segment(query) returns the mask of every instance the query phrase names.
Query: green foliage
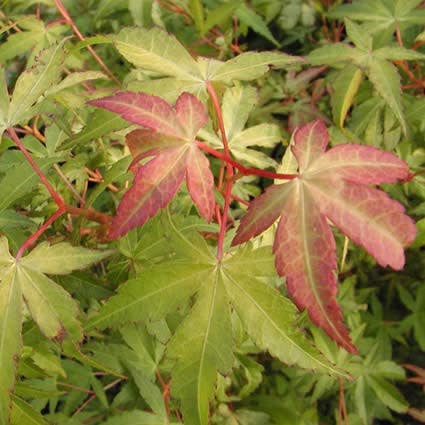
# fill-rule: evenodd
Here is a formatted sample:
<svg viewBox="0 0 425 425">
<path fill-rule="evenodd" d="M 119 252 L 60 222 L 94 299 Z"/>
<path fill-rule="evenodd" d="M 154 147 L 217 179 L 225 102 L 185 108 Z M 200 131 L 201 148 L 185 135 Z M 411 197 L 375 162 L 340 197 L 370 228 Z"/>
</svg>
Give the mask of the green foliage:
<svg viewBox="0 0 425 425">
<path fill-rule="evenodd" d="M 38 1 L 10 0 L 1 5 L 0 24 L 0 425 L 168 425 L 248 425 L 391 424 L 424 423 L 424 418 L 425 286 L 425 181 L 424 58 L 425 10 L 420 0 L 249 0 L 164 0 Z M 386 215 L 379 204 L 366 237 L 351 230 L 364 216 L 361 205 L 343 223 L 336 213 L 348 200 L 339 191 L 343 173 L 345 184 L 382 175 L 382 182 L 404 181 L 379 187 L 391 197 L 394 214 L 407 214 L 417 222 L 417 238 L 406 251 L 406 264 L 401 272 L 383 268 L 333 226 L 324 246 L 319 227 L 325 216 L 376 257 L 380 247 L 371 230 Z M 330 134 L 330 151 L 353 143 L 353 157 L 327 157 L 320 134 L 301 134 L 314 119 Z M 328 322 L 344 327 L 352 354 L 340 347 L 317 325 L 325 312 Z M 133 225 L 130 206 L 143 197 L 144 226 Z M 310 288 L 292 287 L 291 282 L 306 269 Z M 164 168 L 163 154 L 181 168 L 173 175 Z M 291 219 L 295 236 L 282 237 L 283 221 Z M 382 230 L 388 240 L 396 239 L 397 222 Z M 324 200 L 318 207 L 309 193 L 320 188 Z M 123 216 L 131 222 L 124 232 L 113 231 Z M 231 246 L 241 233 L 249 236 L 245 245 Z M 276 211 L 283 217 L 274 243 Z M 360 153 L 369 153 L 368 164 L 358 164 Z M 326 253 L 329 246 L 337 252 L 338 264 Z M 288 265 L 302 251 L 302 264 Z M 115 100 L 114 113 L 104 104 Z M 297 232 L 298 221 L 309 229 Z M 323 219 L 306 221 L 306 214 Z M 375 209 L 376 199 L 364 203 Z M 320 280 L 330 270 L 326 285 Z"/>
</svg>

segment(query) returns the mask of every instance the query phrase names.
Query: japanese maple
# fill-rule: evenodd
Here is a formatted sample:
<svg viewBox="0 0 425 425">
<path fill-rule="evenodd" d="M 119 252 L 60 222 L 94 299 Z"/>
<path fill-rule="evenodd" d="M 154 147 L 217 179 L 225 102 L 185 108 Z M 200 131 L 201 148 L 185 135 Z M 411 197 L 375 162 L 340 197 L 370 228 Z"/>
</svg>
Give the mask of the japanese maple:
<svg viewBox="0 0 425 425">
<path fill-rule="evenodd" d="M 394 182 L 405 179 L 410 175 L 406 164 L 394 155 L 369 146 L 344 144 L 325 151 L 330 139 L 325 124 L 319 119 L 296 130 L 292 150 L 298 164 L 299 174 L 291 181 L 270 187 L 252 202 L 237 231 L 233 245 L 247 241 L 263 232 L 280 217 L 274 243 L 275 264 L 279 275 L 285 276 L 289 294 L 301 310 L 307 309 L 311 320 L 348 351 L 357 352 L 343 323 L 342 314 L 336 299 L 337 289 L 337 277 L 336 246 L 328 220 L 337 226 L 353 241 L 364 248 L 383 266 L 388 265 L 397 270 L 404 266 L 404 248 L 416 237 L 415 223 L 405 214 L 402 206 L 389 198 L 387 194 L 368 185 Z M 127 136 L 127 142 L 135 160 L 133 185 L 123 197 L 109 232 L 111 238 L 120 237 L 132 228 L 143 224 L 174 197 L 185 176 L 189 192 L 201 215 L 210 222 L 214 209 L 213 180 L 208 161 L 195 142 L 196 133 L 208 122 L 202 103 L 194 96 L 185 92 L 178 98 L 174 109 L 161 98 L 141 93 L 121 92 L 90 103 L 118 113 L 124 118 L 146 128 L 134 131 Z M 136 165 L 145 157 L 154 157 L 142 165 Z"/>
<path fill-rule="evenodd" d="M 409 344 L 409 358 L 420 358 L 425 346 L 424 320 L 425 293 L 419 266 L 425 241 L 425 218 L 417 221 L 419 236 L 411 247 L 409 268 L 401 275 L 386 269 L 378 279 L 391 282 L 391 292 L 373 280 L 373 265 L 353 248 L 346 259 L 348 237 L 372 255 L 380 265 L 399 270 L 405 265 L 404 250 L 417 232 L 402 206 L 374 185 L 405 181 L 395 192 L 419 219 L 424 210 L 424 67 L 425 13 L 419 0 L 352 0 L 318 8 L 301 1 L 295 8 L 276 1 L 271 11 L 256 2 L 154 1 L 102 2 L 26 2 L 10 0 L 1 15 L 0 74 L 0 284 L 0 425 L 63 423 L 140 423 L 206 425 L 213 423 L 369 423 L 391 418 L 389 410 L 421 417 L 391 381 L 407 379 L 398 363 L 406 361 L 402 344 Z M 346 234 L 338 285 L 335 232 Z M 339 144 L 342 134 L 363 145 L 340 144 L 330 149 L 326 121 Z M 280 164 L 283 127 L 296 130 Z M 300 325 L 300 309 L 314 321 L 307 334 Z M 280 48 L 273 52 L 253 37 L 257 32 Z M 398 152 L 410 167 L 392 154 L 370 146 Z M 285 46 L 306 56 L 284 54 Z M 276 182 L 258 197 L 268 180 Z M 108 32 L 85 39 L 94 30 Z M 188 190 L 177 197 L 184 180 Z M 326 415 L 319 404 L 326 396 Z M 278 287 L 285 282 L 289 296 Z"/>
</svg>

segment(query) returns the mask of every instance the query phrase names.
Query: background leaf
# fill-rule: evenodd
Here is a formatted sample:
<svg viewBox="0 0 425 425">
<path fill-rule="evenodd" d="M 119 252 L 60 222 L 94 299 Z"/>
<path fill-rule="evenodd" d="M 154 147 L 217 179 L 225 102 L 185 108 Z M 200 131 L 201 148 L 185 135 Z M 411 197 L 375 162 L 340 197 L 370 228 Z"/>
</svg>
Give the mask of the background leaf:
<svg viewBox="0 0 425 425">
<path fill-rule="evenodd" d="M 63 61 L 65 55 L 63 47 L 66 39 L 61 42 L 46 49 L 40 53 L 35 65 L 22 73 L 16 82 L 12 97 L 10 104 L 7 123 L 9 127 L 16 124 L 27 114 L 30 107 L 51 87 L 59 81 Z"/>
<path fill-rule="evenodd" d="M 0 282 L 0 362 L 1 366 L 0 371 L 0 425 L 9 425 L 9 419 L 11 403 L 11 396 L 13 392 L 15 384 L 15 376 L 17 369 L 17 365 L 22 345 L 21 338 L 22 316 L 21 288 L 15 276 L 15 268 L 11 267 L 8 271 L 1 271 Z"/>
<path fill-rule="evenodd" d="M 19 263 L 26 268 L 34 270 L 41 273 L 52 274 L 67 274 L 73 271 L 85 268 L 104 259 L 112 254 L 113 250 L 101 251 L 92 250 L 82 247 L 74 247 L 68 243 L 62 242 L 52 245 L 47 242 L 38 245 L 26 256 Z"/>
<path fill-rule="evenodd" d="M 168 346 L 168 355 L 179 360 L 173 372 L 172 391 L 182 402 L 182 409 L 185 421 L 189 423 L 206 425 L 208 421 L 208 401 L 212 397 L 217 370 L 224 374 L 228 372 L 233 365 L 232 334 L 229 306 L 221 275 L 216 270 L 205 283 L 197 297 L 197 301 L 189 314 L 179 328 Z"/>
</svg>

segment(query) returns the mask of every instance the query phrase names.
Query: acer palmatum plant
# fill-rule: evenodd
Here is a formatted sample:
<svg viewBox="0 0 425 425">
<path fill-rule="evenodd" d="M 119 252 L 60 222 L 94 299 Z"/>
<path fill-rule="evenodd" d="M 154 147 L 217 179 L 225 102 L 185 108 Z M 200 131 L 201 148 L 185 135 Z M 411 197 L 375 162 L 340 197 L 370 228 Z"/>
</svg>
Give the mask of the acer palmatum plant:
<svg viewBox="0 0 425 425">
<path fill-rule="evenodd" d="M 273 247 L 278 274 L 285 277 L 289 294 L 301 310 L 307 309 L 313 322 L 324 329 L 328 335 L 349 352 L 357 352 L 342 321 L 342 314 L 337 302 L 336 247 L 328 220 L 337 226 L 352 240 L 366 249 L 381 265 L 400 270 L 404 265 L 404 248 L 416 238 L 416 225 L 405 213 L 402 205 L 390 199 L 387 194 L 370 186 L 374 184 L 391 183 L 409 178 L 410 174 L 407 164 L 392 154 L 372 147 L 353 144 L 343 144 L 326 151 L 330 139 L 324 122 L 317 120 L 296 129 L 291 149 L 298 164 L 298 175 L 284 176 L 291 181 L 268 187 L 265 193 L 252 201 L 238 228 L 233 245 L 243 243 L 260 234 L 279 219 Z M 135 178 L 132 186 L 123 197 L 109 235 L 113 238 L 123 235 L 132 228 L 143 224 L 174 197 L 185 176 L 190 194 L 202 216 L 210 222 L 214 207 L 213 178 L 206 159 L 195 139 L 198 132 L 208 121 L 203 105 L 192 95 L 184 93 L 177 99 L 175 110 L 161 98 L 141 93 L 122 92 L 112 96 L 95 100 L 91 104 L 119 113 L 124 118 L 149 130 L 136 130 L 127 137 L 127 142 L 136 162 L 147 157 L 154 157 L 139 167 L 134 165 Z M 225 159 L 226 165 L 232 169 L 235 164 Z M 222 227 L 226 227 L 227 217 L 222 217 Z M 218 118 L 222 114 L 217 106 Z"/>
<path fill-rule="evenodd" d="M 290 8 L 282 4 L 191 2 L 185 5 L 174 2 L 104 2 L 100 5 L 54 0 L 51 5 L 11 0 L 1 12 L 0 79 L 0 134 L 4 134 L 0 152 L 0 425 L 55 424 L 214 424 L 347 423 L 367 425 L 383 419 L 398 423 L 390 412 L 418 414 L 392 382 L 406 377 L 397 362 L 407 362 L 402 354 L 418 356 L 425 345 L 423 322 L 425 304 L 419 251 L 424 245 L 423 220 L 418 223 L 419 234 L 404 272 L 405 250 L 418 232 L 401 203 L 416 217 L 423 213 L 423 139 L 422 12 L 417 2 L 359 0 L 333 8 L 315 25 L 313 6 L 295 2 Z M 293 52 L 302 44 L 304 58 L 277 51 L 247 51 L 254 32 L 275 46 L 290 44 Z M 283 143 L 288 129 L 294 129 L 290 143 Z M 84 39 L 94 29 L 107 34 Z M 347 13 L 352 19 L 329 23 L 329 18 L 344 18 Z M 26 8 L 33 8 L 34 15 L 21 16 Z M 133 20 L 137 27 L 117 29 Z M 154 21 L 174 34 L 152 26 Z M 400 298 L 409 315 L 396 304 Z"/>
</svg>

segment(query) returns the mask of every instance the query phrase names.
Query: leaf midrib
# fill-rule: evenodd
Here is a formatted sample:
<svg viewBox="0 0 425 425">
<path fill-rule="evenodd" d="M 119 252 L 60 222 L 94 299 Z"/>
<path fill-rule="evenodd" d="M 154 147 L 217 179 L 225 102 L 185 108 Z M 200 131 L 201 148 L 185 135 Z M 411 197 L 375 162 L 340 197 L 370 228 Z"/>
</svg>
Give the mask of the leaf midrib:
<svg viewBox="0 0 425 425">
<path fill-rule="evenodd" d="M 188 71 L 181 68 L 176 67 L 176 63 L 150 50 L 146 50 L 142 49 L 142 52 L 138 52 L 138 51 L 134 49 L 135 45 L 121 40 L 115 40 L 115 43 L 123 45 L 127 50 L 131 52 L 131 55 L 138 57 L 143 59 L 143 56 L 151 55 L 157 58 L 161 61 L 166 63 L 166 66 L 168 66 L 172 69 L 178 71 L 172 74 L 163 74 L 166 75 L 171 75 L 175 77 L 179 77 L 183 76 L 188 77 L 188 81 L 196 81 L 203 82 L 203 79 L 199 78 L 192 74 Z M 197 65 L 195 61 L 194 67 L 196 70 Z"/>
<path fill-rule="evenodd" d="M 202 424 L 202 414 L 201 407 L 199 401 L 201 397 L 201 390 L 200 385 L 202 378 L 202 373 L 205 356 L 206 349 L 208 342 L 208 337 L 210 332 L 212 320 L 216 299 L 217 290 L 218 284 L 218 271 L 215 272 L 213 292 L 210 301 L 208 314 L 206 331 L 203 340 L 200 359 L 200 364 L 198 373 L 197 388 L 197 406 L 198 416 Z"/>
<path fill-rule="evenodd" d="M 337 335 L 344 341 L 344 338 L 339 331 L 335 326 L 324 306 L 322 300 L 315 284 L 316 280 L 314 274 L 314 267 L 312 267 L 309 248 L 309 242 L 307 239 L 307 233 L 306 229 L 308 229 L 307 218 L 306 214 L 304 188 L 302 182 L 300 185 L 300 199 L 301 207 L 300 205 L 301 215 L 301 232 L 303 244 L 303 250 L 304 254 L 303 257 L 306 270 L 308 286 L 314 295 L 317 305 L 326 321 Z M 316 212 L 320 215 L 320 211 Z"/>
</svg>

